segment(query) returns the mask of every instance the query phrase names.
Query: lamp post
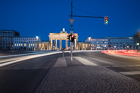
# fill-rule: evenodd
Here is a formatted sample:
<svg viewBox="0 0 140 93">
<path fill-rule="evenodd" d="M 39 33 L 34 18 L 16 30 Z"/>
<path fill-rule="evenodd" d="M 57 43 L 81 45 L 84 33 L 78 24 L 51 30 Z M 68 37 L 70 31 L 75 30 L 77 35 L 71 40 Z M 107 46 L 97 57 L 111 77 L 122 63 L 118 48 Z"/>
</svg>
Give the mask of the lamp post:
<svg viewBox="0 0 140 93">
<path fill-rule="evenodd" d="M 91 39 L 90 34 L 88 38 L 88 39 L 90 43 Z M 92 46 L 90 44 L 91 47 L 90 47 L 92 51 Z M 92 42 L 91 43 L 92 45 Z"/>
<path fill-rule="evenodd" d="M 90 34 L 88 38 L 90 42 L 91 39 Z"/>
<path fill-rule="evenodd" d="M 138 49 L 139 51 L 139 43 L 136 43 Z"/>
<path fill-rule="evenodd" d="M 38 42 L 37 47 L 39 51 L 39 40 L 38 33 L 36 37 L 36 38 Z"/>
</svg>

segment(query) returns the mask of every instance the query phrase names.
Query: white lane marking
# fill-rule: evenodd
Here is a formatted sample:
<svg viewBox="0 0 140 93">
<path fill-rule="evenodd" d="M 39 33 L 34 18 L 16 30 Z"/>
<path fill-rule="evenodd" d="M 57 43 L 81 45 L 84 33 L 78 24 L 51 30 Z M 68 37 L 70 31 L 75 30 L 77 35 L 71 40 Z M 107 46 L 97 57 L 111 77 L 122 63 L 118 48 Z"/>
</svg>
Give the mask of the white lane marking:
<svg viewBox="0 0 140 93">
<path fill-rule="evenodd" d="M 73 57 L 75 58 L 79 61 L 85 65 L 88 65 L 97 66 L 97 64 L 91 62 L 83 58 L 79 57 Z"/>
<path fill-rule="evenodd" d="M 140 74 L 140 71 L 131 71 L 127 72 L 118 72 L 124 75 L 133 75 Z"/>
<path fill-rule="evenodd" d="M 54 67 L 67 66 L 67 65 L 66 61 L 64 57 L 60 57 L 62 58 L 58 58 L 56 63 Z"/>
<path fill-rule="evenodd" d="M 109 64 L 114 65 L 115 65 L 115 64 L 107 61 L 95 58 L 90 58 L 92 59 L 100 62 Z"/>
</svg>

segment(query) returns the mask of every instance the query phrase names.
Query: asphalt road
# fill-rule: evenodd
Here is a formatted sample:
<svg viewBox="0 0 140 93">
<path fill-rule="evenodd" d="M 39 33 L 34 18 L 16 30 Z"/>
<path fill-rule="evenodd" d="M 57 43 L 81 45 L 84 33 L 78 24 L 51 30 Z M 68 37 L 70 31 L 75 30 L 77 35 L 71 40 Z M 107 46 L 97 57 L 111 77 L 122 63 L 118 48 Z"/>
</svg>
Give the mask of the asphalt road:
<svg viewBox="0 0 140 93">
<path fill-rule="evenodd" d="M 52 56 L 46 56 L 38 58 L 31 59 L 29 60 L 23 61 L 16 63 L 3 67 L 0 68 L 0 93 L 34 93 L 36 89 L 39 85 L 42 80 L 49 70 L 53 65 L 54 64 L 56 60 L 59 55 L 54 55 Z"/>
<path fill-rule="evenodd" d="M 62 57 L 62 54 L 55 54 L 53 55 L 52 55 L 41 57 L 31 59 L 23 61 L 9 65 L 2 67 L 0 67 L 0 93 L 34 93 L 39 86 L 43 79 L 47 74 L 49 70 L 52 68 L 59 57 Z M 98 66 L 103 67 L 109 68 L 109 69 L 114 71 L 118 73 L 122 72 L 135 71 L 140 71 L 140 61 L 138 60 L 125 58 L 112 56 L 100 53 L 101 52 L 87 52 L 83 53 L 79 52 L 80 53 L 75 53 L 74 52 L 73 57 L 80 57 L 91 62 L 92 62 Z M 83 64 L 79 62 L 76 58 L 72 59 L 75 61 L 71 62 L 67 62 L 67 66 L 83 66 Z M 136 75 L 126 75 L 124 76 L 129 77 L 134 79 L 140 81 L 140 75 L 138 74 Z M 65 53 L 65 57 L 70 58 L 70 54 L 69 53 Z"/>
</svg>

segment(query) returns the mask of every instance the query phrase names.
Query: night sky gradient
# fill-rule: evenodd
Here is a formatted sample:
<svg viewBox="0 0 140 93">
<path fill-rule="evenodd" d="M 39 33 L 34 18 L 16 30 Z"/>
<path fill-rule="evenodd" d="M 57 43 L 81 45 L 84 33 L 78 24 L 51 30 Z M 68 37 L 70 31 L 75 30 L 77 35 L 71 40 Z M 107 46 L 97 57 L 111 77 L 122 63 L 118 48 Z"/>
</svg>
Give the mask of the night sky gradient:
<svg viewBox="0 0 140 93">
<path fill-rule="evenodd" d="M 42 40 L 49 40 L 48 36 L 50 32 L 51 33 L 58 33 L 62 30 L 63 26 L 69 34 L 70 32 L 69 26 L 70 28 L 69 16 L 71 13 L 71 0 L 0 0 L 0 30 L 3 29 L 13 30 L 13 29 L 20 32 L 20 36 L 29 37 L 35 37 L 37 33 Z M 75 21 L 73 25 L 74 27 L 73 33 L 78 33 L 79 37 L 79 41 L 84 41 L 89 35 L 94 38 L 108 37 L 108 36 L 112 37 L 133 36 L 134 32 L 135 34 L 138 29 L 140 29 L 140 0 L 73 0 L 73 12 L 74 15 L 89 16 L 108 16 L 109 20 L 109 24 L 107 25 L 104 24 L 104 19 L 94 18 L 80 18 L 74 17 Z M 78 8 L 96 15 L 92 15 L 78 10 L 74 8 Z"/>
</svg>

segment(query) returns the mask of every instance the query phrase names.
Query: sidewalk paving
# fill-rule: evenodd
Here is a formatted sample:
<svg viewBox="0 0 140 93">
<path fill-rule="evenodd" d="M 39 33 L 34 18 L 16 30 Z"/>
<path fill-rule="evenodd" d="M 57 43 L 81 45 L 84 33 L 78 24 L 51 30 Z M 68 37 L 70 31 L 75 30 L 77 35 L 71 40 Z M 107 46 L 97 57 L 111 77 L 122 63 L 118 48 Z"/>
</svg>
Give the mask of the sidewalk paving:
<svg viewBox="0 0 140 93">
<path fill-rule="evenodd" d="M 58 59 L 56 62 L 57 65 L 59 61 L 59 65 L 52 67 L 52 68 L 45 77 L 44 79 L 38 88 L 36 92 L 37 93 L 140 93 L 140 84 L 139 82 L 135 80 L 118 73 L 111 70 L 107 68 L 100 66 L 88 66 L 83 64 L 74 58 L 72 62 L 71 62 L 69 57 L 65 57 L 65 61 L 64 58 L 59 58 Z M 63 59 L 62 64 L 60 64 L 61 62 L 61 60 L 59 59 Z M 66 64 L 67 62 L 67 66 Z"/>
</svg>

